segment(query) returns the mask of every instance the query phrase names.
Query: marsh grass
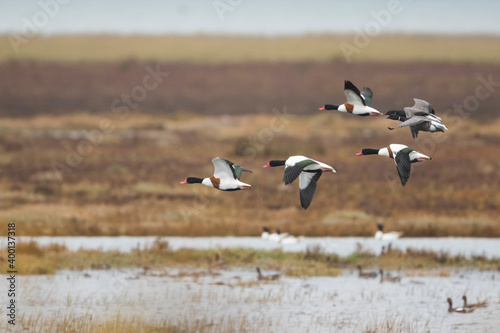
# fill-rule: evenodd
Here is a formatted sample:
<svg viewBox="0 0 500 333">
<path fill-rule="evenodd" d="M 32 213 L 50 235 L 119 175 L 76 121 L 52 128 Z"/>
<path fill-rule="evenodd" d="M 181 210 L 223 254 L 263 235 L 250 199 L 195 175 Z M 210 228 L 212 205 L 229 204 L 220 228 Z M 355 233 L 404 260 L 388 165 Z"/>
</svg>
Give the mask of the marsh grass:
<svg viewBox="0 0 500 333">
<path fill-rule="evenodd" d="M 495 81 L 500 74 L 497 64 L 405 63 L 345 64 L 341 61 L 328 62 L 227 64 L 218 65 L 161 63 L 161 69 L 171 73 L 161 85 L 125 117 L 112 111 L 112 102 L 142 82 L 148 62 L 106 63 L 55 63 L 14 61 L 0 64 L 4 80 L 0 81 L 0 224 L 17 222 L 17 235 L 113 236 L 118 235 L 192 236 L 258 235 L 263 225 L 306 236 L 373 236 L 375 223 L 384 223 L 387 230 L 403 231 L 406 236 L 457 236 L 500 237 L 500 226 L 497 221 L 499 206 L 500 165 L 494 152 L 500 143 L 499 120 L 496 109 L 500 102 L 500 95 L 495 93 L 480 102 L 479 109 L 464 116 L 444 113 L 476 91 L 478 73 Z M 359 84 L 370 84 L 375 92 L 374 106 L 383 111 L 408 105 L 414 96 L 429 99 L 450 129 L 445 133 L 420 133 L 421 140 L 413 140 L 408 129 L 386 130 L 394 122 L 381 118 L 371 119 L 316 110 L 324 103 L 344 100 L 341 81 L 348 78 Z M 310 209 L 301 210 L 297 183 L 283 186 L 281 169 L 261 169 L 269 160 L 302 154 L 333 165 L 339 173 L 323 174 Z M 214 173 L 211 161 L 217 155 L 251 169 L 254 174 L 245 174 L 243 180 L 255 186 L 251 191 L 226 193 L 199 186 L 178 184 L 188 176 L 206 177 Z M 384 158 L 354 156 L 364 147 L 384 147 L 391 143 L 403 143 L 432 156 L 432 161 L 412 166 L 413 173 L 406 187 L 401 188 L 393 161 Z M 90 131 L 97 131 L 102 119 L 110 119 L 114 129 L 76 163 L 60 174 L 54 168 L 54 163 L 66 164 Z M 276 121 L 275 110 L 290 115 L 283 123 Z M 411 86 L 394 95 L 394 87 Z"/>
<path fill-rule="evenodd" d="M 345 257 L 324 254 L 321 248 L 315 248 L 302 253 L 293 253 L 276 250 L 269 251 L 244 248 L 204 250 L 182 249 L 174 251 L 168 249 L 168 243 L 158 239 L 150 248 L 138 249 L 125 254 L 117 251 L 81 250 L 73 252 L 60 245 L 41 246 L 33 241 L 27 243 L 19 242 L 17 246 L 16 266 L 20 275 L 54 274 L 57 270 L 68 269 L 72 270 L 111 269 L 131 267 L 142 268 L 146 274 L 148 270 L 161 270 L 167 267 L 195 267 L 202 270 L 195 274 L 209 273 L 213 270 L 241 267 L 253 270 L 257 267 L 280 272 L 287 276 L 307 277 L 312 276 L 339 276 L 345 269 L 354 270 L 357 265 L 361 265 L 365 268 L 382 268 L 386 270 L 401 270 L 408 271 L 408 275 L 418 276 L 423 274 L 443 276 L 449 276 L 451 267 L 472 267 L 484 270 L 496 270 L 500 265 L 500 258 L 492 259 L 472 257 L 453 256 L 448 253 L 408 249 L 404 251 L 394 250 L 379 256 L 361 249 L 355 253 Z M 1 265 L 1 273 L 5 274 L 7 265 Z M 0 262 L 5 262 L 7 258 L 1 257 Z"/>
<path fill-rule="evenodd" d="M 123 332 L 152 333 L 184 333 L 207 332 L 213 332 L 208 321 L 193 320 L 186 318 L 179 323 L 174 323 L 174 320 L 154 322 L 140 317 L 117 315 L 101 319 L 96 319 L 89 315 L 78 316 L 74 315 L 69 315 L 61 317 L 60 315 L 48 316 L 31 316 L 27 318 L 21 315 L 16 325 L 24 330 L 35 333 L 52 332 L 70 332 L 93 333 L 119 333 Z M 237 325 L 233 322 L 228 322 L 226 328 Z M 222 329 L 223 325 L 219 322 L 217 326 Z"/>
<path fill-rule="evenodd" d="M 425 331 L 426 327 L 422 328 L 423 327 L 417 328 L 415 323 L 409 322 L 401 317 L 388 315 L 387 317 L 381 320 L 374 319 L 373 321 L 363 327 L 362 332 L 368 333 L 387 332 L 385 333 L 406 332 L 410 332 Z"/>
<path fill-rule="evenodd" d="M 359 119 L 343 118 L 341 128 L 333 130 L 340 115 L 297 116 L 288 123 L 286 132 L 279 133 L 264 147 L 272 147 L 272 154 L 263 148 L 254 155 L 236 154 L 237 138 L 250 138 L 269 125 L 272 116 L 261 115 L 230 117 L 227 123 L 221 122 L 224 116 L 198 117 L 188 120 L 175 120 L 168 117 L 137 114 L 123 122 L 118 122 L 116 131 L 106 136 L 101 144 L 75 168 L 64 174 L 62 183 L 51 166 L 54 160 L 64 164 L 67 152 L 65 145 L 76 146 L 80 141 L 53 137 L 58 128 L 68 135 L 78 127 L 82 130 L 99 123 L 100 115 L 80 115 L 76 117 L 47 117 L 18 120 L 4 119 L 4 152 L 0 157 L 4 177 L 0 185 L 0 223 L 17 222 L 17 235 L 86 236 L 142 235 L 171 236 L 258 236 L 260 226 L 278 227 L 292 234 L 308 236 L 373 236 L 375 223 L 384 223 L 387 230 L 403 231 L 405 236 L 469 236 L 500 237 L 500 226 L 496 220 L 500 199 L 497 189 L 500 178 L 497 157 L 490 153 L 499 144 L 498 119 L 482 125 L 467 121 L 465 127 L 448 131 L 444 140 L 432 155 L 433 161 L 416 165 L 408 185 L 403 189 L 396 179 L 390 183 L 383 177 L 389 171 L 397 175 L 393 162 L 383 158 L 354 156 L 363 147 L 383 147 L 389 142 L 409 143 L 406 130 L 389 134 L 376 130 L 385 126 L 385 119 L 375 119 L 360 124 Z M 310 140 L 317 140 L 330 148 L 317 152 L 316 159 L 331 163 L 339 173 L 323 175 L 310 208 L 306 212 L 300 208 L 297 184 L 282 186 L 282 170 L 261 168 L 269 160 L 308 152 Z M 244 180 L 255 186 L 251 191 L 226 193 L 195 185 L 179 185 L 188 176 L 206 177 L 213 173 L 211 160 L 215 155 L 227 158 L 252 170 L 254 174 L 244 174 Z M 354 135 L 361 125 L 370 133 L 367 137 L 369 144 L 359 142 Z M 221 135 L 216 137 L 209 131 L 192 131 L 207 123 Z M 149 126 L 154 123 L 162 124 L 164 130 L 136 129 Z M 122 137 L 123 131 L 133 131 L 133 141 Z M 194 154 L 185 155 L 188 145 Z M 18 148 L 7 149 L 12 144 Z"/>
</svg>

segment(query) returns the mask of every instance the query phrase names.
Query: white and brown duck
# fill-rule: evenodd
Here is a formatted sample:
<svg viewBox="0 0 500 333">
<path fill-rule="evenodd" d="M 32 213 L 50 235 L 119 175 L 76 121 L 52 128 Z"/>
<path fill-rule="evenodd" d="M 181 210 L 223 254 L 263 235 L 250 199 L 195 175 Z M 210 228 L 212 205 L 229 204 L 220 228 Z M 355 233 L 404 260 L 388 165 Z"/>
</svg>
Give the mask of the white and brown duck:
<svg viewBox="0 0 500 333">
<path fill-rule="evenodd" d="M 283 181 L 287 185 L 293 182 L 297 178 L 299 178 L 300 199 L 302 208 L 307 209 L 311 203 L 316 189 L 316 185 L 323 172 L 331 172 L 336 173 L 335 169 L 329 165 L 301 155 L 290 156 L 287 160 L 271 160 L 264 168 L 281 166 L 285 166 Z"/>
<path fill-rule="evenodd" d="M 346 80 L 344 83 L 344 93 L 346 97 L 347 102 L 341 105 L 326 104 L 318 110 L 336 110 L 341 112 L 345 112 L 356 115 L 361 116 L 378 116 L 383 114 L 381 112 L 369 106 L 371 103 L 371 98 L 374 96 L 370 88 L 364 88 L 363 92 L 360 92 L 358 88 L 350 81 Z"/>
<path fill-rule="evenodd" d="M 389 146 L 382 148 L 378 149 L 366 148 L 361 150 L 361 152 L 357 153 L 356 156 L 375 155 L 379 155 L 388 157 L 394 159 L 400 179 L 402 186 L 405 186 L 410 176 L 412 163 L 421 162 L 431 160 L 431 157 L 423 154 L 405 145 L 399 144 L 390 144 Z"/>
<path fill-rule="evenodd" d="M 396 240 L 400 238 L 403 234 L 403 232 L 392 231 L 388 232 L 384 232 L 384 228 L 383 224 L 379 223 L 375 226 L 377 226 L 377 230 L 375 233 L 374 238 L 380 240 L 388 240 L 386 241 Z"/>
<path fill-rule="evenodd" d="M 214 175 L 206 178 L 190 177 L 186 178 L 181 184 L 194 184 L 198 183 L 224 191 L 233 191 L 251 189 L 252 185 L 239 181 L 242 171 L 251 172 L 251 171 L 219 157 L 217 157 L 211 160 L 214 166 Z"/>
</svg>

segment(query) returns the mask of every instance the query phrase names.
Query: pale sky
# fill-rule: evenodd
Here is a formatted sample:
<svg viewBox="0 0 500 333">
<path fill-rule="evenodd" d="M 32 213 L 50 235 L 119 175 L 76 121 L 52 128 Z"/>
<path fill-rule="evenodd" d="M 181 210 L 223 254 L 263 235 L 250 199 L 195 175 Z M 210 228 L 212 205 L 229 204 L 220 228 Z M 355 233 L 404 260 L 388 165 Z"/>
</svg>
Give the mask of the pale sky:
<svg viewBox="0 0 500 333">
<path fill-rule="evenodd" d="M 345 2 L 322 0 L 277 0 L 273 1 L 257 0 L 176 0 L 171 1 L 149 0 L 136 1 L 128 0 L 90 1 L 74 0 L 27 0 L 16 2 L 0 1 L 0 33 L 13 32 L 24 32 L 31 25 L 41 34 L 93 33 L 128 34 L 232 34 L 259 35 L 288 35 L 312 33 L 344 33 L 351 34 L 368 28 L 379 29 L 381 33 L 472 34 L 491 34 L 500 35 L 500 26 L 498 16 L 500 12 L 500 1 L 490 0 L 478 0 L 474 1 L 452 0 L 435 1 L 427 0 L 398 0 L 378 1 L 362 0 Z"/>
</svg>

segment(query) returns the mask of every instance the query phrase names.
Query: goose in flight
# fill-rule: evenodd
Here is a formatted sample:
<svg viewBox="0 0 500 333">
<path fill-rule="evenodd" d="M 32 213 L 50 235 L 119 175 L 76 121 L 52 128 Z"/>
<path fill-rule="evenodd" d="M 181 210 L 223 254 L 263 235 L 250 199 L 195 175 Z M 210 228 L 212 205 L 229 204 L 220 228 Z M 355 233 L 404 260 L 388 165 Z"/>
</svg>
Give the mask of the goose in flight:
<svg viewBox="0 0 500 333">
<path fill-rule="evenodd" d="M 435 111 L 431 104 L 424 100 L 414 98 L 415 105 L 411 107 L 405 107 L 404 111 L 398 110 L 393 110 L 386 112 L 387 119 L 398 120 L 403 122 L 395 128 L 387 127 L 391 130 L 398 128 L 409 126 L 412 134 L 413 139 L 417 137 L 419 131 L 436 132 L 443 132 L 448 129 L 442 122 L 442 118 L 435 116 Z"/>
</svg>

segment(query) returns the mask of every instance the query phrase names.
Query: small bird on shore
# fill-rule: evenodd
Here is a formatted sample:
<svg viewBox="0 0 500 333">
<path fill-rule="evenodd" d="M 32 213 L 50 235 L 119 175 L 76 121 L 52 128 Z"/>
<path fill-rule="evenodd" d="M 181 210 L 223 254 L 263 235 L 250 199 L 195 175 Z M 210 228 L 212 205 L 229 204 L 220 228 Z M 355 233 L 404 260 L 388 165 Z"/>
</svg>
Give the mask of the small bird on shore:
<svg viewBox="0 0 500 333">
<path fill-rule="evenodd" d="M 361 278 L 376 278 L 378 274 L 374 271 L 364 272 L 362 271 L 362 267 L 359 265 L 356 266 L 356 267 L 358 270 L 358 277 Z"/>
<path fill-rule="evenodd" d="M 331 166 L 304 156 L 298 155 L 289 157 L 287 160 L 271 160 L 268 164 L 263 166 L 264 168 L 281 166 L 285 166 L 283 181 L 287 185 L 293 182 L 297 178 L 299 178 L 300 199 L 302 208 L 307 209 L 311 204 L 316 188 L 316 184 L 323 172 L 331 172 L 336 173 L 336 170 Z"/>
<path fill-rule="evenodd" d="M 214 175 L 206 178 L 189 177 L 179 183 L 184 184 L 191 184 L 200 183 L 206 186 L 215 188 L 224 191 L 231 191 L 251 189 L 252 185 L 241 182 L 240 178 L 242 171 L 251 172 L 251 171 L 222 158 L 217 157 L 211 160 L 214 166 Z"/>
<path fill-rule="evenodd" d="M 261 238 L 267 240 L 268 240 L 270 235 L 270 231 L 268 227 L 264 226 L 261 229 Z"/>
<path fill-rule="evenodd" d="M 256 267 L 256 269 L 258 276 L 258 280 L 263 281 L 271 281 L 279 279 L 279 274 L 265 275 L 262 274 L 260 268 L 258 267 Z"/>
<path fill-rule="evenodd" d="M 346 80 L 344 83 L 344 93 L 346 97 L 347 102 L 341 105 L 326 104 L 318 110 L 336 110 L 341 112 L 345 112 L 360 116 L 378 116 L 383 114 L 381 112 L 369 106 L 371 104 L 371 100 L 373 96 L 373 93 L 370 88 L 364 88 L 363 92 L 360 92 L 358 88 L 350 81 Z"/>
<path fill-rule="evenodd" d="M 111 268 L 112 267 L 108 264 L 91 264 L 91 269 L 94 270 L 107 270 Z"/>
<path fill-rule="evenodd" d="M 269 234 L 268 240 L 276 242 L 279 242 L 282 236 L 281 235 L 279 231 L 279 228 L 276 228 L 274 232 Z"/>
<path fill-rule="evenodd" d="M 384 232 L 383 227 L 384 229 L 383 224 L 380 223 L 376 225 L 378 230 L 375 233 L 374 238 L 380 240 L 395 240 L 400 238 L 403 234 L 403 232 L 398 232 L 394 231 L 388 232 Z"/>
<path fill-rule="evenodd" d="M 278 241 L 281 244 L 296 244 L 300 242 L 300 240 L 304 237 L 300 236 L 296 237 L 296 236 L 291 235 L 288 233 L 281 233 L 280 229 L 278 228 L 277 227 L 276 232 L 280 237 Z"/>
<path fill-rule="evenodd" d="M 453 308 L 452 303 L 452 302 L 451 298 L 447 298 L 447 302 L 449 303 L 448 312 L 465 313 L 470 313 L 474 311 L 476 309 L 474 308 L 467 308 L 459 307 Z"/>
<path fill-rule="evenodd" d="M 400 282 L 401 278 L 402 277 L 396 276 L 384 276 L 384 273 L 382 269 L 379 270 L 380 276 L 380 283 L 387 282 L 391 282 L 393 283 Z"/>
<path fill-rule="evenodd" d="M 362 151 L 356 154 L 357 156 L 372 155 L 376 154 L 394 159 L 400 179 L 401 183 L 404 188 L 410 176 L 411 170 L 411 163 L 422 162 L 427 160 L 431 160 L 431 157 L 425 155 L 405 145 L 399 144 L 391 144 L 387 147 L 376 149 L 368 148 L 362 149 Z"/>
</svg>

